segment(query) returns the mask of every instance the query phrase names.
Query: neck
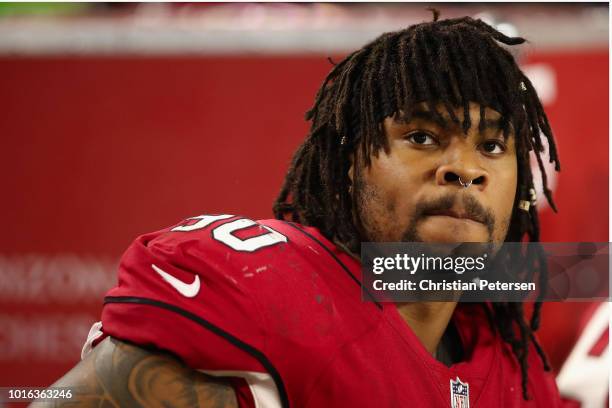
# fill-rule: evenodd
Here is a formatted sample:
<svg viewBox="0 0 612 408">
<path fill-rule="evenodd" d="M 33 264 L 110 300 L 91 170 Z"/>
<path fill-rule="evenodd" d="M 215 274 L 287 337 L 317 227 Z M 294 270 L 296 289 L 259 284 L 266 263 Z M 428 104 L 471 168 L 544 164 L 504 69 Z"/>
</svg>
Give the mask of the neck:
<svg viewBox="0 0 612 408">
<path fill-rule="evenodd" d="M 396 303 L 397 309 L 405 322 L 406 322 L 429 353 L 434 354 L 446 329 L 458 302 L 412 302 L 410 303 Z"/>
</svg>

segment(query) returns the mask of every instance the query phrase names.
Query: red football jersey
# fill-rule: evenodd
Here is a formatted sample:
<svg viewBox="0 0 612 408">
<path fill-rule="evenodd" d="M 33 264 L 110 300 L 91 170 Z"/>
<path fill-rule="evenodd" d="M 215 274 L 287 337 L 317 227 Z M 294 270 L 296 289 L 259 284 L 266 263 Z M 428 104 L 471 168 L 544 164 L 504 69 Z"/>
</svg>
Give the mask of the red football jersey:
<svg viewBox="0 0 612 408">
<path fill-rule="evenodd" d="M 102 333 L 143 346 L 152 346 L 170 351 L 191 367 L 211 375 L 243 378 L 235 383 L 241 406 L 268 407 L 512 407 L 559 406 L 559 395 L 552 375 L 545 372 L 533 346 L 529 358 L 529 402 L 522 399 L 520 368 L 508 345 L 491 330 L 482 306 L 474 304 L 459 304 L 453 317 L 465 352 L 463 361 L 448 368 L 430 355 L 398 313 L 394 304 L 362 301 L 360 263 L 327 240 L 316 229 L 278 220 L 254 221 L 237 216 L 217 215 L 190 218 L 177 226 L 138 237 L 124 255 L 120 264 L 118 285 L 108 293 L 102 315 Z"/>
</svg>

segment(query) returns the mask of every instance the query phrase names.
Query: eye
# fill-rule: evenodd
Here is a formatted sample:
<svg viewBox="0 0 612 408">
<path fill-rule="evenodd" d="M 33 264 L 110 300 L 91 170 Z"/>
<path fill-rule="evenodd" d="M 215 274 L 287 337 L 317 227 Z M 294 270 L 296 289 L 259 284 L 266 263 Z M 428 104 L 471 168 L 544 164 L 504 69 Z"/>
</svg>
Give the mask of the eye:
<svg viewBox="0 0 612 408">
<path fill-rule="evenodd" d="M 431 135 L 425 132 L 421 131 L 415 131 L 408 134 L 406 138 L 409 142 L 416 145 L 420 145 L 424 146 L 438 144 L 438 141 Z"/>
<path fill-rule="evenodd" d="M 487 153 L 492 154 L 494 155 L 503 153 L 506 151 L 506 147 L 502 142 L 495 140 L 490 140 L 481 144 L 481 148 Z"/>
</svg>

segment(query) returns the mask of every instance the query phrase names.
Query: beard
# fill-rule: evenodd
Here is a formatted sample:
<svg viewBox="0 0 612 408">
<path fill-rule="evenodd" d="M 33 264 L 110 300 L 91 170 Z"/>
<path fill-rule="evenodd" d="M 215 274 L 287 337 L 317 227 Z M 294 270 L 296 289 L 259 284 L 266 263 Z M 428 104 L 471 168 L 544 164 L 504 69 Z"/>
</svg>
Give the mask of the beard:
<svg viewBox="0 0 612 408">
<path fill-rule="evenodd" d="M 362 241 L 381 242 L 397 241 L 397 237 L 390 237 L 389 232 L 394 226 L 394 220 L 397 216 L 395 203 L 385 198 L 377 186 L 366 183 L 361 177 L 357 176 L 354 183 L 354 189 L 357 217 Z M 408 220 L 408 224 L 398 239 L 403 242 L 425 242 L 418 232 L 420 223 L 425 220 L 428 215 L 434 212 L 450 210 L 457 204 L 461 204 L 467 216 L 484 224 L 487 230 L 487 242 L 493 242 L 496 223 L 495 217 L 492 211 L 486 208 L 472 195 L 465 192 L 455 193 L 449 192 L 438 197 L 426 198 L 421 200 L 415 204 L 415 210 Z"/>
<path fill-rule="evenodd" d="M 410 219 L 408 226 L 402 235 L 401 242 L 424 242 L 418 232 L 418 224 L 431 212 L 450 210 L 456 203 L 460 202 L 468 217 L 477 220 L 485 225 L 487 229 L 488 237 L 487 242 L 493 242 L 493 233 L 495 229 L 495 218 L 491 210 L 487 209 L 471 195 L 452 193 L 451 192 L 431 200 L 422 200 L 417 203 L 414 214 Z"/>
</svg>

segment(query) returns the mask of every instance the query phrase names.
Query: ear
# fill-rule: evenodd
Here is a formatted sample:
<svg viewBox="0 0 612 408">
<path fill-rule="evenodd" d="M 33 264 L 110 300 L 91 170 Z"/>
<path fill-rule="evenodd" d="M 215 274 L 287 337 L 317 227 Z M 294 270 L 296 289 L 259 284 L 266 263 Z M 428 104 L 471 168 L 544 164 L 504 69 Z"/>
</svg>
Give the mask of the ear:
<svg viewBox="0 0 612 408">
<path fill-rule="evenodd" d="M 354 157 L 355 153 L 354 152 L 349 155 L 350 165 L 348 172 L 348 176 L 351 182 L 351 186 L 354 182 L 354 170 L 355 162 Z"/>
</svg>

